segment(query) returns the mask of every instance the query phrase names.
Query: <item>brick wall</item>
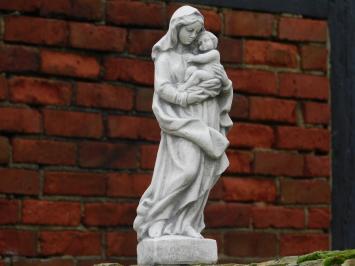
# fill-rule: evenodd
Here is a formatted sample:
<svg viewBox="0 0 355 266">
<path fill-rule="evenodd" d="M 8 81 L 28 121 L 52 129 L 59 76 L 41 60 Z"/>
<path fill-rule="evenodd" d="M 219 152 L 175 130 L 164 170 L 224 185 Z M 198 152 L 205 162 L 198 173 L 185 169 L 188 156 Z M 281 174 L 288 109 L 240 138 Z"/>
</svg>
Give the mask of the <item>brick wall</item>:
<svg viewBox="0 0 355 266">
<path fill-rule="evenodd" d="M 1 39 L 0 43 L 0 188 L 0 265 L 26 266 L 33 265 L 87 266 L 99 261 L 117 261 L 127 265 L 135 261 L 136 236 L 131 227 L 138 199 L 149 183 L 160 136 L 159 129 L 151 111 L 153 64 L 150 59 L 151 46 L 166 32 L 169 17 L 179 4 L 155 1 L 151 2 L 108 0 L 0 0 Z M 330 193 L 329 168 L 329 100 L 327 37 L 327 25 L 324 21 L 283 14 L 261 13 L 199 6 L 206 19 L 206 28 L 219 35 L 222 60 L 234 84 L 235 96 L 231 116 L 236 123 L 229 135 L 231 146 L 228 152 L 231 165 L 212 192 L 205 214 L 207 226 L 204 234 L 218 240 L 221 261 L 241 262 L 302 253 L 329 248 Z"/>
</svg>

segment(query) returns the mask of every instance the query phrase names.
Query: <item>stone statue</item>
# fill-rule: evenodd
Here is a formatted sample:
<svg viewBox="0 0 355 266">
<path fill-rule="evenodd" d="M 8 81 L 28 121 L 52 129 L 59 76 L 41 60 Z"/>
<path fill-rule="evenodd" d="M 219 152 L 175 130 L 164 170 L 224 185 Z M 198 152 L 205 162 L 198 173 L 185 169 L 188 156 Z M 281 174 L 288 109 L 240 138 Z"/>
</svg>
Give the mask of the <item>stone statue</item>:
<svg viewBox="0 0 355 266">
<path fill-rule="evenodd" d="M 233 97 L 232 83 L 228 78 L 224 69 L 220 62 L 220 54 L 216 49 L 218 41 L 217 37 L 204 29 L 204 18 L 198 10 L 189 6 L 183 6 L 176 10 L 171 18 L 168 32 L 152 47 L 152 56 L 155 66 L 155 75 L 153 105 L 153 111 L 159 123 L 161 130 L 161 139 L 151 183 L 141 198 L 137 211 L 137 216 L 134 222 L 134 227 L 138 236 L 138 261 L 139 265 L 198 263 L 214 263 L 217 259 L 217 249 L 215 240 L 202 238 L 201 232 L 205 226 L 203 212 L 210 191 L 220 176 L 225 170 L 229 164 L 225 151 L 229 144 L 225 134 L 233 124 L 228 114 L 230 110 Z"/>
</svg>

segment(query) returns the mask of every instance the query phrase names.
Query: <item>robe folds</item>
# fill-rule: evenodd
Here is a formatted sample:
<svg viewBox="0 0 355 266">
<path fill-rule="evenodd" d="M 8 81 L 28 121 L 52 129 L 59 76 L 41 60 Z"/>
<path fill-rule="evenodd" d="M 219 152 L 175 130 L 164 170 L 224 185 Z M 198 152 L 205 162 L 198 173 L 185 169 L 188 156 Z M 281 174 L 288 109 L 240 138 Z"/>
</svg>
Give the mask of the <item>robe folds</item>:
<svg viewBox="0 0 355 266">
<path fill-rule="evenodd" d="M 208 98 L 200 103 L 187 105 L 186 100 L 187 93 L 177 91 L 177 84 L 183 82 L 184 76 L 187 66 L 183 56 L 173 51 L 165 51 L 155 61 L 155 89 L 153 99 L 153 111 L 161 129 L 161 138 L 158 151 L 151 183 L 143 195 L 137 209 L 137 216 L 134 222 L 134 228 L 137 232 L 139 241 L 149 236 L 149 229 L 159 223 L 159 236 L 170 235 L 184 235 L 189 236 L 188 232 L 194 231 L 200 233 L 204 227 L 203 211 L 210 191 L 229 164 L 225 151 L 229 144 L 225 134 L 233 124 L 228 114 L 231 107 L 233 96 L 232 84 L 221 88 L 217 96 Z"/>
</svg>

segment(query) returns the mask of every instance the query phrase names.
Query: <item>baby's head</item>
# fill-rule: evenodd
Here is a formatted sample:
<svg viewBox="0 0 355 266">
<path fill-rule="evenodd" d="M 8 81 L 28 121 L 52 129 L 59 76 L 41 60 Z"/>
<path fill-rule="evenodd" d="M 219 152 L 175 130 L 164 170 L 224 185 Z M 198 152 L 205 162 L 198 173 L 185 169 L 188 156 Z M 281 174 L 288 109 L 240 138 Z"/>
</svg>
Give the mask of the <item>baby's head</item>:
<svg viewBox="0 0 355 266">
<path fill-rule="evenodd" d="M 198 40 L 198 49 L 203 52 L 208 51 L 214 49 L 216 49 L 218 44 L 218 40 L 216 36 L 212 33 L 208 31 L 204 31 L 199 35 Z"/>
</svg>

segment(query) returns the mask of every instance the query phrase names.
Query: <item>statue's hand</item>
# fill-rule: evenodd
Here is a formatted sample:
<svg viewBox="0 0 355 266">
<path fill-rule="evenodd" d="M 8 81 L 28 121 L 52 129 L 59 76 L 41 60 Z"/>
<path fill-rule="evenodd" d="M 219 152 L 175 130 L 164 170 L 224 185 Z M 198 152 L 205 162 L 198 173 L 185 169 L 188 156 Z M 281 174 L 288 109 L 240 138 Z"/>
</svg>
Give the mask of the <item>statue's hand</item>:
<svg viewBox="0 0 355 266">
<path fill-rule="evenodd" d="M 229 80 L 224 68 L 221 64 L 216 64 L 218 63 L 214 64 L 213 63 L 212 67 L 214 70 L 217 78 L 221 81 L 223 86 L 227 86 L 229 84 Z"/>
<path fill-rule="evenodd" d="M 215 78 L 209 80 L 203 81 L 199 84 L 198 85 L 198 86 L 210 91 L 219 91 L 221 87 L 221 81 L 219 79 Z"/>
<path fill-rule="evenodd" d="M 187 103 L 188 105 L 202 102 L 203 101 L 209 97 L 209 95 L 204 93 L 204 91 L 202 90 L 195 90 L 197 91 L 192 91 L 188 93 L 187 98 Z"/>
</svg>

